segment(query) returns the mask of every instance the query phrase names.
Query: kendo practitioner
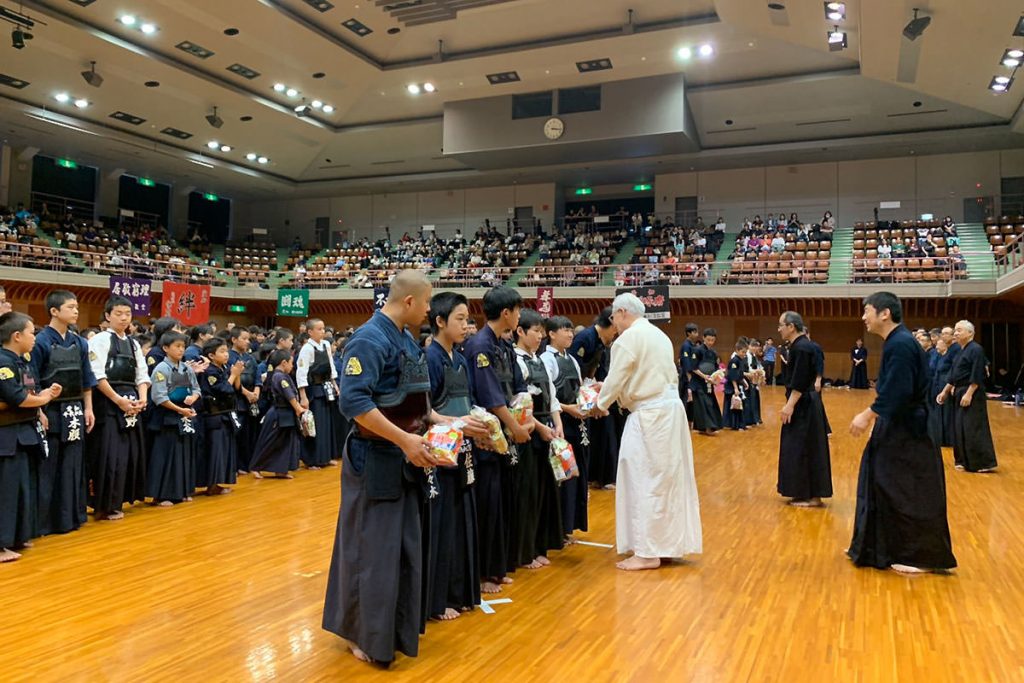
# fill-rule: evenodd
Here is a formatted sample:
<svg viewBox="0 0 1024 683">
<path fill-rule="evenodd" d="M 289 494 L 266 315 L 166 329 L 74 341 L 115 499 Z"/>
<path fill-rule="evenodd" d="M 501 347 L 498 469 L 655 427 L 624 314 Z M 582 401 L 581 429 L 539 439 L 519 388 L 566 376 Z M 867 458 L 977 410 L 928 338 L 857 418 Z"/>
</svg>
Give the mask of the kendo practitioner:
<svg viewBox="0 0 1024 683">
<path fill-rule="evenodd" d="M 955 466 L 956 470 L 982 473 L 993 472 L 998 466 L 989 423 L 985 391 L 986 371 L 986 360 L 983 348 L 975 340 L 975 325 L 963 319 L 954 326 L 954 335 L 960 350 L 946 381 L 946 385 L 936 399 L 939 404 L 953 401 L 953 445 Z M 980 396 L 975 396 L 980 388 Z"/>
<path fill-rule="evenodd" d="M 696 353 L 700 343 L 699 329 L 696 323 L 691 322 L 686 324 L 685 331 L 686 336 L 680 348 L 679 357 L 680 385 L 680 397 L 683 402 L 691 426 L 693 422 L 693 392 L 691 388 L 692 372 L 695 365 Z"/>
<path fill-rule="evenodd" d="M 559 492 L 549 460 L 550 443 L 554 439 L 563 437 L 560 415 L 561 409 L 556 397 L 557 390 L 537 352 L 546 335 L 545 321 L 538 312 L 526 308 L 521 312 L 517 333 L 516 359 L 533 401 L 533 431 L 530 442 L 522 446 L 517 470 L 520 517 L 514 547 L 516 560 L 522 568 L 537 569 L 551 564 L 547 556 L 548 551 L 561 549 L 563 541 Z"/>
<path fill-rule="evenodd" d="M 625 418 L 618 405 L 606 416 L 590 416 L 585 422 L 588 445 L 584 447 L 586 462 L 586 479 L 581 468 L 581 479 L 585 487 L 588 482 L 610 490 L 615 488 L 620 440 Z M 617 331 L 611 321 L 611 307 L 606 307 L 597 317 L 594 324 L 574 336 L 567 353 L 578 362 L 582 378 L 595 380 L 598 391 L 607 375 L 610 361 L 610 349 L 617 335 Z"/>
<path fill-rule="evenodd" d="M 245 366 L 243 361 L 239 360 L 228 366 L 229 354 L 226 341 L 216 337 L 206 341 L 203 348 L 204 356 L 210 361 L 209 366 L 198 378 L 203 397 L 202 414 L 205 458 L 199 458 L 197 487 L 206 487 L 206 495 L 217 495 L 230 493 L 231 489 L 226 486 L 237 482 L 237 434 L 241 425 L 236 410 L 240 378 Z"/>
<path fill-rule="evenodd" d="M 155 338 L 155 342 L 146 355 L 146 362 L 148 370 L 150 373 L 154 370 L 156 365 L 164 359 L 166 355 L 160 343 L 164 335 L 168 332 L 176 332 L 184 334 L 185 330 L 176 319 L 169 317 L 162 317 L 153 322 L 153 334 Z M 189 338 L 186 336 L 186 343 Z"/>
<path fill-rule="evenodd" d="M 170 507 L 177 503 L 191 501 L 196 482 L 197 440 L 197 414 L 195 406 L 202 396 L 198 380 L 191 366 L 183 361 L 187 339 L 185 335 L 172 330 L 164 333 L 159 342 L 164 358 L 153 368 L 151 379 L 152 414 L 147 429 L 153 436 L 148 462 L 147 495 L 159 507 Z"/>
<path fill-rule="evenodd" d="M 316 437 L 303 439 L 303 460 L 308 468 L 314 470 L 330 465 L 336 465 L 341 448 L 336 439 L 335 418 L 337 414 L 338 385 L 337 374 L 332 358 L 331 344 L 325 338 L 325 326 L 322 320 L 313 318 L 305 324 L 309 337 L 303 345 L 298 355 L 296 371 L 296 381 L 299 391 L 301 405 L 312 412 L 316 429 Z"/>
<path fill-rule="evenodd" d="M 576 530 L 588 531 L 588 474 L 589 438 L 586 425 L 586 414 L 581 411 L 577 404 L 579 392 L 582 385 L 582 372 L 575 356 L 569 353 L 574 338 L 572 321 L 563 316 L 554 316 L 545 322 L 549 345 L 542 357 L 548 375 L 555 387 L 555 400 L 559 403 L 564 438 L 571 445 L 580 475 L 562 482 L 559 490 L 562 506 L 562 526 L 566 544 L 576 543 L 571 533 Z"/>
<path fill-rule="evenodd" d="M 865 298 L 863 319 L 869 332 L 885 339 L 876 389 L 877 395 L 872 405 L 854 418 L 849 429 L 853 436 L 861 436 L 874 423 L 860 466 L 853 537 L 847 553 L 857 566 L 868 566 L 911 574 L 955 568 L 947 519 L 944 472 L 941 451 L 927 432 L 927 405 L 930 400 L 930 381 L 927 356 L 902 322 L 902 307 L 898 298 L 889 292 L 879 292 Z"/>
<path fill-rule="evenodd" d="M 961 350 L 960 346 L 955 340 L 953 327 L 947 326 L 942 328 L 940 336 L 941 341 L 945 343 L 947 351 L 936 363 L 936 371 L 935 383 L 938 388 L 934 393 L 935 398 L 939 395 L 948 382 L 950 374 Z M 940 410 L 939 420 L 942 431 L 942 439 L 940 445 L 944 447 L 953 447 L 953 426 L 955 407 L 953 400 L 934 403 Z"/>
<path fill-rule="evenodd" d="M 46 305 L 51 317 L 49 325 L 36 335 L 30 363 L 44 390 L 54 383 L 63 387 L 59 398 L 49 403 L 44 409 L 49 456 L 39 462 L 36 483 L 37 516 L 38 534 L 65 533 L 76 529 L 86 522 L 87 484 L 84 466 L 84 440 L 95 424 L 92 402 L 92 389 L 97 385 L 88 357 L 88 342 L 68 328 L 78 323 L 79 309 L 75 295 L 65 290 L 55 290 L 46 297 Z"/>
<path fill-rule="evenodd" d="M 474 444 L 481 581 L 481 592 L 486 593 L 499 593 L 501 584 L 513 581 L 506 574 L 510 566 L 516 566 L 508 554 L 514 521 L 511 517 L 514 489 L 515 445 L 524 443 L 530 439 L 530 431 L 516 422 L 508 408 L 515 394 L 526 389 L 511 349 L 501 338 L 517 327 L 522 300 L 516 289 L 500 286 L 488 290 L 482 300 L 487 323 L 479 332 L 465 340 L 464 353 L 470 368 L 470 382 L 479 405 L 498 417 L 511 437 L 509 454 L 499 454 Z"/>
<path fill-rule="evenodd" d="M 345 345 L 348 337 L 343 336 L 341 331 L 336 331 L 334 339 L 328 339 L 333 350 L 332 359 L 340 393 L 341 378 L 344 370 L 343 358 Z M 336 409 L 334 415 L 335 441 L 339 453 L 347 437 L 350 425 L 341 410 L 339 401 L 335 401 L 334 405 Z"/>
<path fill-rule="evenodd" d="M 266 398 L 270 406 L 264 418 L 249 468 L 256 479 L 263 479 L 262 472 L 271 472 L 279 479 L 292 479 L 291 471 L 298 470 L 302 439 L 298 420 L 304 411 L 298 400 L 298 394 L 291 376 L 293 361 L 290 350 L 276 349 L 269 356 L 267 362 L 275 369 L 271 377 L 266 380 L 261 396 Z"/>
<path fill-rule="evenodd" d="M 0 436 L 0 563 L 11 562 L 22 557 L 17 551 L 31 546 L 31 539 L 35 534 L 35 512 L 32 473 L 36 466 L 32 461 L 47 457 L 46 437 L 41 421 L 43 413 L 39 410 L 61 395 L 62 385 L 55 383 L 37 393 L 38 384 L 31 365 L 25 360 L 35 344 L 34 324 L 29 316 L 14 311 L 0 315 Z"/>
<path fill-rule="evenodd" d="M 263 390 L 264 382 L 268 382 L 272 377 L 276 367 L 270 362 L 270 357 L 275 350 L 282 350 L 287 352 L 289 357 L 293 362 L 289 373 L 294 380 L 294 359 L 292 351 L 294 343 L 294 337 L 291 331 L 284 328 L 277 328 L 274 333 L 260 348 L 261 359 L 257 367 L 257 384 L 261 389 L 261 394 L 259 402 L 260 414 L 265 416 L 270 408 L 271 400 L 269 392 Z"/>
<path fill-rule="evenodd" d="M 214 327 L 210 324 L 200 324 L 191 328 L 188 333 L 191 343 L 186 349 L 184 359 L 188 362 L 202 362 L 206 358 L 202 351 L 204 344 L 214 337 Z M 197 374 L 202 371 L 197 371 Z"/>
<path fill-rule="evenodd" d="M 745 377 L 748 371 L 746 356 L 748 345 L 746 337 L 741 337 L 737 342 L 726 369 L 723 397 L 725 415 L 724 419 L 725 425 L 729 429 L 741 431 L 747 429 L 744 420 L 744 406 L 747 401 L 747 383 Z M 733 408 L 734 396 L 739 396 L 740 408 Z"/>
<path fill-rule="evenodd" d="M 95 432 L 88 445 L 89 471 L 92 481 L 92 505 L 96 520 L 118 520 L 123 518 L 122 504 L 144 500 L 146 487 L 145 478 L 147 469 L 145 445 L 141 415 L 147 404 L 150 382 L 141 348 L 126 332 L 131 322 L 132 310 L 130 300 L 114 295 L 106 302 L 104 314 L 109 326 L 107 331 L 95 335 L 89 341 L 89 358 L 97 383 L 98 394 L 93 397 L 96 416 Z"/>
<path fill-rule="evenodd" d="M 723 428 L 723 416 L 717 400 L 712 376 L 719 368 L 719 358 L 714 349 L 717 339 L 717 331 L 713 328 L 706 328 L 703 332 L 703 343 L 695 349 L 693 361 L 691 365 L 691 391 L 693 399 L 693 429 L 710 436 Z"/>
<path fill-rule="evenodd" d="M 418 330 L 430 307 L 431 285 L 422 271 L 406 268 L 393 278 L 387 303 L 353 334 L 346 346 L 342 401 L 343 414 L 355 423 L 343 450 L 341 506 L 325 601 L 323 628 L 344 638 L 356 658 L 362 661 L 390 664 L 398 651 L 412 657 L 418 654 L 418 638 L 424 627 L 422 522 L 425 470 L 440 463 L 430 452 L 424 435 L 431 417 L 429 372 L 424 354 L 406 327 Z"/>
<path fill-rule="evenodd" d="M 779 382 L 784 386 L 788 385 L 789 379 L 789 361 L 790 355 L 788 346 L 783 339 L 782 342 L 777 348 L 777 361 L 781 367 Z"/>
<path fill-rule="evenodd" d="M 929 370 L 930 382 L 928 408 L 928 431 L 934 443 L 941 448 L 945 442 L 947 430 L 945 426 L 945 411 L 951 406 L 948 401 L 940 405 L 934 400 L 942 391 L 946 383 L 945 379 L 948 375 L 948 371 L 944 374 L 940 373 L 939 368 L 949 351 L 945 341 L 939 337 L 935 341 L 930 357 Z"/>
<path fill-rule="evenodd" d="M 430 506 L 428 530 L 429 547 L 426 577 L 427 614 L 434 619 L 451 621 L 480 603 L 480 573 L 472 437 L 486 437 L 487 431 L 477 419 L 469 417 L 474 401 L 467 361 L 456 348 L 465 341 L 469 308 L 466 297 L 458 293 L 444 292 L 432 296 L 429 314 L 433 342 L 425 351 L 431 386 L 431 403 L 438 414 L 464 421 L 462 447 L 457 456 L 457 466 L 436 468 L 438 494 L 428 498 Z"/>
<path fill-rule="evenodd" d="M 832 432 L 823 400 L 820 393 L 823 385 L 825 361 L 825 356 L 822 347 L 811 339 L 810 334 L 809 327 L 805 327 L 805 335 L 814 347 L 815 369 L 816 376 L 813 386 L 813 390 L 817 395 L 817 399 L 821 404 L 821 408 L 824 419 L 827 435 L 831 436 Z"/>
<path fill-rule="evenodd" d="M 786 388 L 787 402 L 780 411 L 781 424 L 778 493 L 791 499 L 790 504 L 799 507 L 823 507 L 821 499 L 832 496 L 832 489 L 829 446 L 824 413 L 819 393 L 813 390 L 817 374 L 816 346 L 805 336 L 803 320 L 799 314 L 788 310 L 779 318 L 779 332 L 789 344 L 789 370 Z"/>
<path fill-rule="evenodd" d="M 857 339 L 854 347 L 850 353 L 852 367 L 849 385 L 851 389 L 869 389 L 869 384 L 867 370 L 867 362 L 868 352 L 862 339 Z"/>
<path fill-rule="evenodd" d="M 746 356 L 748 370 L 745 374 L 748 386 L 747 395 L 743 408 L 743 419 L 746 426 L 758 426 L 762 424 L 761 411 L 761 396 L 760 385 L 768 375 L 760 376 L 758 370 L 764 371 L 764 365 L 762 361 L 762 346 L 760 340 L 752 339 L 749 344 Z"/>
<path fill-rule="evenodd" d="M 250 350 L 250 333 L 245 327 L 237 326 L 230 330 L 229 339 L 231 346 L 228 359 L 228 367 L 234 367 L 236 363 L 241 362 L 243 366 L 236 391 L 236 400 L 235 413 L 241 426 L 238 430 L 236 438 L 236 448 L 239 474 L 249 472 L 249 460 L 254 452 L 255 444 L 260 431 L 259 418 L 259 409 L 260 389 L 257 385 L 257 373 L 258 365 Z"/>
</svg>

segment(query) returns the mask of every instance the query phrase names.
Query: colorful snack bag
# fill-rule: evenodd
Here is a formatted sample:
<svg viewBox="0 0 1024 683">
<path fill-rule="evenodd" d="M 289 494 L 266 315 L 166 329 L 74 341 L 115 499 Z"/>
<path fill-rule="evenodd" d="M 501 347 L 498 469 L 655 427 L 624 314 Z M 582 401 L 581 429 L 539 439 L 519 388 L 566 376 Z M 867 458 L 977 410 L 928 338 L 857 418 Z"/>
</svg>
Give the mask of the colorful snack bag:
<svg viewBox="0 0 1024 683">
<path fill-rule="evenodd" d="M 566 440 L 559 438 L 551 440 L 549 451 L 549 461 L 555 476 L 556 482 L 561 482 L 580 475 L 574 455 L 572 447 Z"/>
<path fill-rule="evenodd" d="M 463 422 L 457 420 L 449 424 L 438 424 L 431 427 L 427 432 L 426 436 L 431 454 L 442 461 L 442 466 L 456 467 L 458 463 L 458 455 L 461 449 L 464 436 L 462 430 Z"/>
<path fill-rule="evenodd" d="M 501 454 L 509 454 L 509 446 L 504 434 L 500 420 L 491 413 L 478 406 L 474 406 L 470 413 L 471 416 L 483 422 L 487 427 L 489 434 L 489 438 L 485 440 L 475 439 L 476 444 L 483 449 Z"/>
<path fill-rule="evenodd" d="M 517 423 L 523 426 L 529 425 L 533 417 L 533 397 L 528 393 L 523 392 L 515 395 L 511 403 L 510 411 Z"/>
</svg>

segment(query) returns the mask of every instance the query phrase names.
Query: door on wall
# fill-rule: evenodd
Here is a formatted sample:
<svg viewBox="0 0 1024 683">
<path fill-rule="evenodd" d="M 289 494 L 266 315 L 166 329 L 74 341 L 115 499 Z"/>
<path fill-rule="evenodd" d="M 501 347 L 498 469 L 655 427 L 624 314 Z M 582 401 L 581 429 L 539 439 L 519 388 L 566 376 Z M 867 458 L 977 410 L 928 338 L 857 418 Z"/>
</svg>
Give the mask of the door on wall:
<svg viewBox="0 0 1024 683">
<path fill-rule="evenodd" d="M 534 224 L 533 207 L 531 206 L 527 206 L 523 207 L 515 207 L 514 212 L 514 226 L 522 228 L 524 232 L 531 233 Z"/>
<path fill-rule="evenodd" d="M 995 211 L 994 196 L 985 197 L 966 198 L 963 200 L 964 210 L 964 223 L 982 223 L 987 218 L 995 217 Z"/>
<path fill-rule="evenodd" d="M 1001 211 L 1002 215 L 1013 216 L 1024 215 L 1024 177 L 1005 177 L 1001 179 Z"/>
<path fill-rule="evenodd" d="M 698 204 L 698 197 L 694 196 L 690 197 L 675 197 L 675 211 L 674 220 L 677 225 L 690 226 L 696 223 Z"/>
<path fill-rule="evenodd" d="M 317 217 L 315 220 L 315 232 L 314 236 L 316 245 L 322 248 L 328 244 L 329 234 L 329 217 Z"/>
</svg>

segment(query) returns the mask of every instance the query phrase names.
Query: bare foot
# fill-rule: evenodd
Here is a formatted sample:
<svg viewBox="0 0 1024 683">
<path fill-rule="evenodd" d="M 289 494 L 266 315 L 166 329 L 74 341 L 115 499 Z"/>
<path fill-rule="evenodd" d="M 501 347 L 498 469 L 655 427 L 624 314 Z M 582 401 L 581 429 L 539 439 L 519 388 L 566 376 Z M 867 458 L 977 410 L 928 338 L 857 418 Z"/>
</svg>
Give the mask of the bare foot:
<svg viewBox="0 0 1024 683">
<path fill-rule="evenodd" d="M 158 503 L 157 506 L 167 508 L 167 507 L 171 507 L 174 505 L 173 501 L 165 500 Z"/>
<path fill-rule="evenodd" d="M 889 567 L 899 574 L 908 575 L 916 575 L 928 573 L 931 573 L 931 570 L 907 565 L 897 564 L 893 564 Z"/>
<path fill-rule="evenodd" d="M 262 479 L 264 478 L 262 474 L 258 471 L 254 471 L 252 474 L 255 479 Z"/>
<path fill-rule="evenodd" d="M 241 476 L 244 476 L 249 474 L 249 471 L 240 469 L 240 470 L 237 471 L 237 474 Z"/>
<path fill-rule="evenodd" d="M 604 490 L 614 490 L 616 489 L 616 485 L 614 484 L 608 484 L 603 487 Z"/>
<path fill-rule="evenodd" d="M 635 571 L 655 569 L 661 566 L 661 560 L 658 558 L 644 558 L 635 555 L 625 560 L 617 563 L 616 567 L 621 570 L 628 571 Z"/>
<path fill-rule="evenodd" d="M 510 577 L 506 576 L 502 577 L 500 583 L 505 585 L 512 584 L 514 580 Z"/>
<path fill-rule="evenodd" d="M 520 565 L 524 568 L 529 569 L 538 569 L 543 567 L 544 565 L 537 561 L 537 559 L 535 559 L 528 564 Z"/>
<path fill-rule="evenodd" d="M 276 474 L 274 478 L 283 479 L 294 479 L 293 475 L 289 473 L 285 473 L 283 474 Z"/>
<path fill-rule="evenodd" d="M 998 467 L 991 467 L 989 468 L 983 468 L 976 471 L 979 473 L 991 473 L 996 471 Z"/>
<path fill-rule="evenodd" d="M 539 563 L 544 566 L 551 566 L 551 561 L 547 557 L 543 556 L 539 556 L 535 558 L 535 562 Z"/>
<path fill-rule="evenodd" d="M 453 620 L 461 616 L 459 612 L 452 608 L 446 608 L 445 612 L 441 614 L 435 615 L 432 618 L 435 620 L 444 621 L 448 621 Z"/>
<path fill-rule="evenodd" d="M 308 466 L 307 469 L 311 471 L 316 471 L 322 469 L 318 466 Z"/>
<path fill-rule="evenodd" d="M 366 653 L 356 646 L 350 644 L 349 647 L 354 657 L 358 660 L 362 662 L 369 663 L 373 663 L 376 661 L 369 657 Z"/>
<path fill-rule="evenodd" d="M 206 495 L 210 496 L 215 495 L 223 495 L 231 493 L 232 489 L 218 485 L 213 485 L 215 486 L 208 487 L 206 491 Z"/>
<path fill-rule="evenodd" d="M 564 538 L 564 546 L 568 546 L 576 544 L 578 541 L 571 535 L 566 535 Z"/>
<path fill-rule="evenodd" d="M 191 502 L 193 501 L 193 497 L 191 496 L 189 496 L 184 499 L 186 503 L 187 502 Z"/>
<path fill-rule="evenodd" d="M 7 563 L 15 561 L 21 558 L 21 554 L 18 553 L 6 548 L 2 548 L 4 549 L 0 549 L 0 563 Z"/>
<path fill-rule="evenodd" d="M 955 470 L 958 471 L 964 471 L 965 469 L 963 465 L 955 465 Z"/>
<path fill-rule="evenodd" d="M 500 593 L 501 587 L 493 582 L 489 581 L 481 582 L 481 592 L 485 594 L 493 594 Z"/>
<path fill-rule="evenodd" d="M 116 521 L 120 520 L 124 518 L 124 513 L 121 511 L 116 511 L 103 514 L 97 515 L 97 521 Z"/>
<path fill-rule="evenodd" d="M 814 498 L 810 499 L 793 499 L 789 501 L 789 506 L 805 508 L 820 507 L 824 507 L 824 505 L 820 498 Z"/>
<path fill-rule="evenodd" d="M 26 541 L 15 546 L 16 550 L 30 549 L 35 545 L 30 541 Z"/>
<path fill-rule="evenodd" d="M 339 462 L 337 459 L 333 459 L 329 461 L 327 466 L 333 467 L 338 466 Z"/>
</svg>

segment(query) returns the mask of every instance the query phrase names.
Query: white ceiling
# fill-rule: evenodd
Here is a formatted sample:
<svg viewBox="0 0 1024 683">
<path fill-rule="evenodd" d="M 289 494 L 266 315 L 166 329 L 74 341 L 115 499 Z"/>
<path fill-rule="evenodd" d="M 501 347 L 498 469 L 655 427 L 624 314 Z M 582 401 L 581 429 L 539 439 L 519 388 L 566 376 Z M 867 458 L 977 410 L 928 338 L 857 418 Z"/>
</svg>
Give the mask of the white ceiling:
<svg viewBox="0 0 1024 683">
<path fill-rule="evenodd" d="M 982 5 L 954 0 L 853 0 L 847 3 L 848 50 L 828 52 L 823 3 L 816 0 L 787 0 L 784 26 L 763 0 L 509 0 L 460 11 L 453 19 L 422 24 L 392 18 L 375 0 L 331 1 L 336 7 L 321 14 L 302 0 L 96 0 L 84 7 L 71 0 L 26 0 L 23 10 L 46 23 L 22 51 L 0 42 L 0 72 L 30 82 L 24 90 L 0 87 L 0 136 L 12 144 L 239 198 L 359 192 L 392 188 L 439 188 L 521 181 L 575 181 L 595 173 L 614 182 L 666 170 L 748 164 L 761 153 L 779 163 L 795 163 L 816 154 L 864 156 L 900 149 L 894 139 L 921 153 L 1024 145 L 1021 105 L 1024 81 L 1003 96 L 986 89 L 993 74 L 1010 73 L 997 63 L 1005 48 L 1024 44 L 1010 34 L 1023 9 L 1018 1 L 986 0 Z M 686 72 L 688 98 L 703 148 L 698 154 L 582 165 L 482 171 L 441 155 L 441 119 L 444 102 L 675 73 Z M 932 25 L 914 45 L 900 36 L 914 5 L 933 17 Z M 291 110 L 303 97 L 333 104 L 334 114 L 300 120 Z M 895 80 L 902 51 L 919 52 L 916 82 L 906 85 Z M 676 49 L 706 42 L 715 46 L 714 58 L 681 63 Z M 122 25 L 116 19 L 127 10 L 160 28 L 152 37 Z M 605 57 L 612 59 L 613 70 L 580 75 L 574 62 Z M 59 90 L 90 99 L 91 107 L 81 111 L 52 99 Z M 89 87 L 79 75 L 93 59 L 105 80 L 101 89 Z M 485 74 L 516 70 L 521 82 L 491 87 Z M 439 92 L 414 98 L 405 91 L 409 82 L 435 82 Z M 203 60 L 174 47 L 187 40 L 216 53 Z M 362 38 L 341 24 L 353 17 L 374 31 Z M 119 109 L 146 120 L 137 127 L 108 117 Z M 226 70 L 238 62 L 261 74 L 250 81 Z M 301 96 L 292 100 L 272 89 L 277 81 L 299 89 Z M 215 105 L 226 124 L 218 131 L 203 118 Z M 193 137 L 183 142 L 160 133 L 166 126 L 190 132 Z M 211 153 L 205 144 L 212 139 L 233 146 L 229 154 Z M 271 158 L 265 167 L 244 160 L 249 150 Z M 59 121 L 92 134 L 45 122 L 31 116 Z M 445 59 L 434 59 L 443 40 Z M 630 6 L 637 9 L 627 27 Z"/>
</svg>

